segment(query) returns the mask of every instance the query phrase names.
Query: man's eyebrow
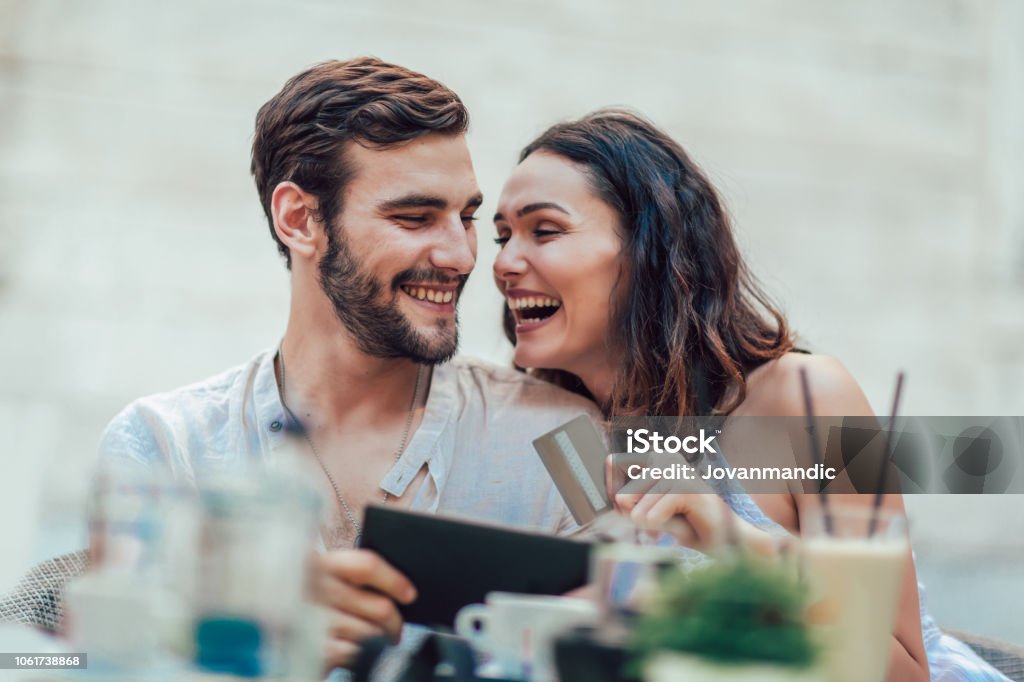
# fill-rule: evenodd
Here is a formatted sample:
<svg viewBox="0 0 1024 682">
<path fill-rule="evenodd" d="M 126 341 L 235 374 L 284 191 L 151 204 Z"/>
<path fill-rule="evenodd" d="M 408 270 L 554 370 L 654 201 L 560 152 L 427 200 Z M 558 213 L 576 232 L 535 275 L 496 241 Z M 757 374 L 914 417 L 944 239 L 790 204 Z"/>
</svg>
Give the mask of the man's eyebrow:
<svg viewBox="0 0 1024 682">
<path fill-rule="evenodd" d="M 483 197 L 482 193 L 478 193 L 471 198 L 466 204 L 463 210 L 472 209 L 477 209 L 482 205 L 483 201 Z"/>
<path fill-rule="evenodd" d="M 556 203 L 552 202 L 537 202 L 525 206 L 519 209 L 516 213 L 516 217 L 520 218 L 530 213 L 542 210 L 549 209 L 555 210 L 570 216 L 569 211 Z M 502 213 L 498 212 L 494 216 L 493 220 L 496 222 L 505 219 Z"/>
<path fill-rule="evenodd" d="M 447 208 L 448 203 L 444 198 L 434 195 L 414 194 L 410 194 L 384 201 L 377 206 L 378 210 L 384 212 L 403 209 L 426 208 L 430 208 L 441 210 Z"/>
</svg>

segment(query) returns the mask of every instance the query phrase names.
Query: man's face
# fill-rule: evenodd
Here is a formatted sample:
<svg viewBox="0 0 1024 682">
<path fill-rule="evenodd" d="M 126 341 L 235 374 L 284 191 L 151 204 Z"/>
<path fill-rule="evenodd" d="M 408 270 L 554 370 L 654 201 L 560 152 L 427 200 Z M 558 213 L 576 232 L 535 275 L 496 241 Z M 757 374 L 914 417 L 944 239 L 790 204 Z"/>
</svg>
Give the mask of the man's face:
<svg viewBox="0 0 1024 682">
<path fill-rule="evenodd" d="M 407 357 L 424 364 L 444 363 L 457 349 L 456 305 L 477 254 L 474 215 L 482 200 L 464 137 L 432 134 L 392 149 L 374 150 L 351 143 L 344 152 L 353 172 L 342 197 L 342 207 L 328 233 L 328 247 L 318 265 L 320 282 L 337 315 L 364 353 L 377 357 Z"/>
</svg>

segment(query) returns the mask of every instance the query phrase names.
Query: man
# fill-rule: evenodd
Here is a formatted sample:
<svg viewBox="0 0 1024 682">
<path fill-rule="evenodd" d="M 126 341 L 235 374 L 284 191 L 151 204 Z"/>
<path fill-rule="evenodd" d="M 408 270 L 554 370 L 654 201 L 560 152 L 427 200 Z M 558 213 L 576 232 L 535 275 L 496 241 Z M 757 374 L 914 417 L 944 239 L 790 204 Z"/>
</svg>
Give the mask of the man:
<svg viewBox="0 0 1024 682">
<path fill-rule="evenodd" d="M 287 431 L 298 429 L 302 453 L 318 466 L 331 513 L 321 526 L 327 551 L 320 559 L 319 597 L 333 609 L 328 663 L 345 665 L 357 650 L 357 642 L 376 633 L 398 637 L 403 625 L 396 604 L 415 599 L 415 586 L 373 552 L 351 548 L 360 532 L 362 509 L 369 503 L 466 516 L 555 533 L 570 533 L 574 524 L 538 458 L 532 455 L 531 439 L 583 412 L 595 413 L 589 402 L 519 373 L 453 357 L 457 347 L 456 307 L 477 253 L 474 214 L 482 201 L 465 139 L 469 116 L 457 95 L 443 85 L 411 70 L 369 58 L 321 63 L 295 76 L 258 111 L 251 168 L 272 235 L 291 272 L 291 310 L 281 346 L 205 382 L 133 402 L 112 421 L 101 440 L 101 456 L 145 461 L 162 460 L 201 487 L 205 470 L 229 468 L 240 460 L 266 461 L 295 452 L 285 445 Z"/>
</svg>

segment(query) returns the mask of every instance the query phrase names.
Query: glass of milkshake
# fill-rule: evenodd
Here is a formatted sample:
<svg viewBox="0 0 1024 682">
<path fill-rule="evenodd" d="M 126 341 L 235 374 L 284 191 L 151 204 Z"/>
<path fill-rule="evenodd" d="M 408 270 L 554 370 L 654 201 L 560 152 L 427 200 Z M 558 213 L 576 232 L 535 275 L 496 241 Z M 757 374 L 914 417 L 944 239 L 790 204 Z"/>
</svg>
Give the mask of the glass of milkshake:
<svg viewBox="0 0 1024 682">
<path fill-rule="evenodd" d="M 802 527 L 802 551 L 805 576 L 810 588 L 811 618 L 822 641 L 824 668 L 828 682 L 882 682 L 885 678 L 889 660 L 892 636 L 909 549 L 906 521 L 902 514 L 884 509 L 873 510 L 871 505 L 843 503 L 833 495 L 828 505 L 806 515 Z"/>
</svg>

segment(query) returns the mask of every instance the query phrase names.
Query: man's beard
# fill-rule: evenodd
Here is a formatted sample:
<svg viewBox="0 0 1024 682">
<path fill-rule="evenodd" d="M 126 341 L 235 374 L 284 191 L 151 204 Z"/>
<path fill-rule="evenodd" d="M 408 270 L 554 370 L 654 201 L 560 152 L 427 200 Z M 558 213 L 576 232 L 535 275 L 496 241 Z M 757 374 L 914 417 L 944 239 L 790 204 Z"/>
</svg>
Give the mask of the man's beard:
<svg viewBox="0 0 1024 682">
<path fill-rule="evenodd" d="M 450 284 L 457 281 L 456 303 L 468 277 L 464 275 L 454 278 L 432 269 L 424 268 L 411 268 L 398 273 L 391 281 L 389 298 L 385 285 L 363 269 L 350 250 L 341 230 L 337 227 L 329 231 L 327 251 L 318 264 L 320 286 L 333 305 L 337 317 L 356 342 L 361 351 L 373 357 L 386 358 L 408 358 L 419 364 L 439 364 L 451 359 L 458 347 L 457 318 L 441 318 L 436 324 L 434 334 L 425 334 L 418 332 L 399 308 L 400 285 L 412 282 Z"/>
</svg>

